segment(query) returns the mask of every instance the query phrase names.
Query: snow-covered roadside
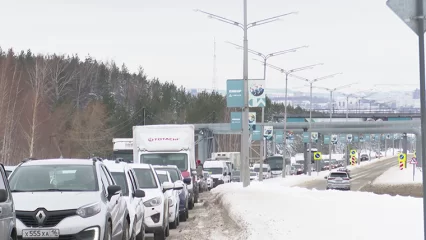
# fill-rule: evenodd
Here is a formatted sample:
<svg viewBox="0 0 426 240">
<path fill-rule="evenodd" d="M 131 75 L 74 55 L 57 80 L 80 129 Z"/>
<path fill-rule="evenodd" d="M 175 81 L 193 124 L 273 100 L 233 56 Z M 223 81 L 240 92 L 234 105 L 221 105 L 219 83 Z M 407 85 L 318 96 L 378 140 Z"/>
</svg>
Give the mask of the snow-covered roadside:
<svg viewBox="0 0 426 240">
<path fill-rule="evenodd" d="M 415 168 L 415 172 L 414 179 L 413 181 L 413 165 L 409 164 L 408 164 L 407 168 L 402 170 L 399 169 L 399 166 L 396 165 L 385 172 L 374 181 L 373 184 L 377 185 L 378 184 L 386 185 L 417 184 L 422 184 L 422 173 L 419 169 Z"/>
<path fill-rule="evenodd" d="M 343 235 L 345 239 L 352 240 L 387 239 L 402 239 L 419 240 L 423 239 L 423 232 L 422 199 L 406 197 L 393 197 L 386 195 L 377 195 L 370 193 L 358 192 L 318 191 L 281 185 L 275 180 L 252 183 L 248 188 L 243 188 L 241 183 L 222 184 L 211 191 L 220 197 L 223 205 L 232 219 L 248 232 L 247 240 L 269 239 L 273 240 L 290 239 L 294 240 L 315 239 L 341 240 Z M 354 227 L 348 222 L 355 223 L 364 222 L 367 215 L 369 224 L 362 224 L 362 227 Z M 404 206 L 402 211 L 392 211 L 400 208 Z M 411 229 L 405 232 L 400 229 Z"/>
<path fill-rule="evenodd" d="M 326 176 L 331 172 L 329 171 L 322 171 L 320 172 L 313 172 L 312 171 L 311 176 L 305 175 L 293 175 L 287 176 L 284 179 L 279 176 L 279 177 L 269 179 L 265 179 L 264 181 L 269 183 L 281 186 L 295 186 L 299 185 L 315 180 L 323 180 L 325 176 Z M 355 169 L 359 169 L 375 163 L 378 162 L 390 159 L 391 158 L 396 157 L 394 156 L 390 156 L 386 157 L 383 157 L 375 159 L 368 161 L 361 162 L 360 165 L 351 166 L 347 166 L 347 168 L 351 170 Z M 253 184 L 257 184 L 260 182 L 254 181 L 250 183 Z"/>
<path fill-rule="evenodd" d="M 346 167 L 350 170 L 361 168 L 375 163 L 390 159 L 396 157 L 396 155 L 394 156 L 390 154 L 389 153 L 387 157 L 375 158 L 371 158 L 373 159 L 366 161 L 362 161 L 358 166 L 358 164 L 354 166 L 351 165 Z M 385 155 L 382 152 L 383 156 Z"/>
</svg>

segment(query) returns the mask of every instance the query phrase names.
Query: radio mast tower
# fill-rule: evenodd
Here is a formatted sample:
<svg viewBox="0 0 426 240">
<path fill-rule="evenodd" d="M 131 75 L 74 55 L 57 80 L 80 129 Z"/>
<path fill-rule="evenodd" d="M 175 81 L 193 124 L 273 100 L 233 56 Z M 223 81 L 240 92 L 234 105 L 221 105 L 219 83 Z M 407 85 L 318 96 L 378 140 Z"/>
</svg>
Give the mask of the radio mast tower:
<svg viewBox="0 0 426 240">
<path fill-rule="evenodd" d="M 216 81 L 217 77 L 217 73 L 216 60 L 216 42 L 214 37 L 214 48 L 213 65 L 213 72 L 212 85 L 212 89 L 213 91 L 217 91 Z"/>
</svg>

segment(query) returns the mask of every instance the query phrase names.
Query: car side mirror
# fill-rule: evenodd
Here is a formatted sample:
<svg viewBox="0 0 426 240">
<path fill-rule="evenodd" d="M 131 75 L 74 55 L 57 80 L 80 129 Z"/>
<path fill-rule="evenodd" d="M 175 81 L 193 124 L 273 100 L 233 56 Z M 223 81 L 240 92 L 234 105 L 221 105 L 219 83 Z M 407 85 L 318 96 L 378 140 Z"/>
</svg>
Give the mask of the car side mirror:
<svg viewBox="0 0 426 240">
<path fill-rule="evenodd" d="M 223 176 L 227 176 L 227 175 L 226 171 L 224 174 L 223 172 Z"/>
<path fill-rule="evenodd" d="M 191 183 L 191 178 L 184 178 L 183 181 L 185 184 L 190 185 Z"/>
<path fill-rule="evenodd" d="M 176 190 L 180 190 L 184 188 L 184 185 L 181 183 L 175 183 L 174 186 L 174 188 L 172 189 Z"/>
<path fill-rule="evenodd" d="M 121 190 L 121 186 L 117 185 L 110 185 L 110 187 L 109 185 L 107 189 L 108 195 L 109 200 L 113 195 L 114 195 L 118 194 Z"/>
<path fill-rule="evenodd" d="M 4 189 L 0 189 L 0 203 L 6 202 L 8 198 L 8 194 L 6 190 Z"/>
<path fill-rule="evenodd" d="M 325 176 L 324 179 L 327 179 L 329 177 Z"/>
<path fill-rule="evenodd" d="M 145 197 L 145 192 L 143 190 L 139 189 L 137 189 L 134 194 L 134 197 L 137 198 L 141 198 Z"/>
<path fill-rule="evenodd" d="M 170 182 L 167 181 L 163 183 L 162 186 L 163 190 L 162 188 L 163 193 L 174 188 L 174 184 Z"/>
</svg>

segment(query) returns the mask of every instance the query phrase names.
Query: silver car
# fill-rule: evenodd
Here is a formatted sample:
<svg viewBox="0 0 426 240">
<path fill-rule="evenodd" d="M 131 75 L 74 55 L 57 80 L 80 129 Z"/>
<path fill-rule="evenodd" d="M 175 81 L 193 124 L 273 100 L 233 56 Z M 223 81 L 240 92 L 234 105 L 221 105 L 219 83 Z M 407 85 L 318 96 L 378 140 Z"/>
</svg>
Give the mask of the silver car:
<svg viewBox="0 0 426 240">
<path fill-rule="evenodd" d="M 0 163 L 0 239 L 17 239 L 16 222 L 16 218 L 15 211 L 13 205 L 14 205 L 7 178 L 6 172 L 3 165 Z"/>
<path fill-rule="evenodd" d="M 351 177 L 349 176 L 347 172 L 332 172 L 328 175 L 330 176 L 326 176 L 323 178 L 327 179 L 327 185 L 326 189 L 332 189 L 345 190 L 349 190 L 351 189 L 351 185 L 350 181 Z"/>
</svg>

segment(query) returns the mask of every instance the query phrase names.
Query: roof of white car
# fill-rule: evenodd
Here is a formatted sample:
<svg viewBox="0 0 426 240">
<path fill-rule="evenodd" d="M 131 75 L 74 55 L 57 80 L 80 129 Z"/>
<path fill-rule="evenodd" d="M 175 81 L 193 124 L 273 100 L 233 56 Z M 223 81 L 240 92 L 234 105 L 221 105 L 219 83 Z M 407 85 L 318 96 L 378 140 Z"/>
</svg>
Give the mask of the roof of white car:
<svg viewBox="0 0 426 240">
<path fill-rule="evenodd" d="M 118 162 L 107 160 L 109 161 L 103 161 L 104 163 L 107 167 L 110 172 L 124 172 L 128 166 L 127 163 L 123 162 Z"/>
<path fill-rule="evenodd" d="M 22 165 L 28 166 L 31 165 L 93 165 L 93 160 L 91 159 L 44 159 L 42 160 L 30 160 L 23 163 Z"/>
<path fill-rule="evenodd" d="M 166 168 L 174 168 L 178 169 L 179 168 L 175 165 L 153 165 L 153 168 L 157 169 Z"/>
<path fill-rule="evenodd" d="M 152 165 L 148 164 L 134 163 L 128 165 L 130 166 L 130 167 L 134 169 L 150 169 L 150 166 Z"/>
<path fill-rule="evenodd" d="M 15 170 L 17 166 L 4 166 L 5 170 L 7 170 L 11 171 Z"/>
<path fill-rule="evenodd" d="M 157 174 L 163 175 L 167 175 L 169 173 L 166 171 L 160 170 L 156 170 Z"/>
</svg>

